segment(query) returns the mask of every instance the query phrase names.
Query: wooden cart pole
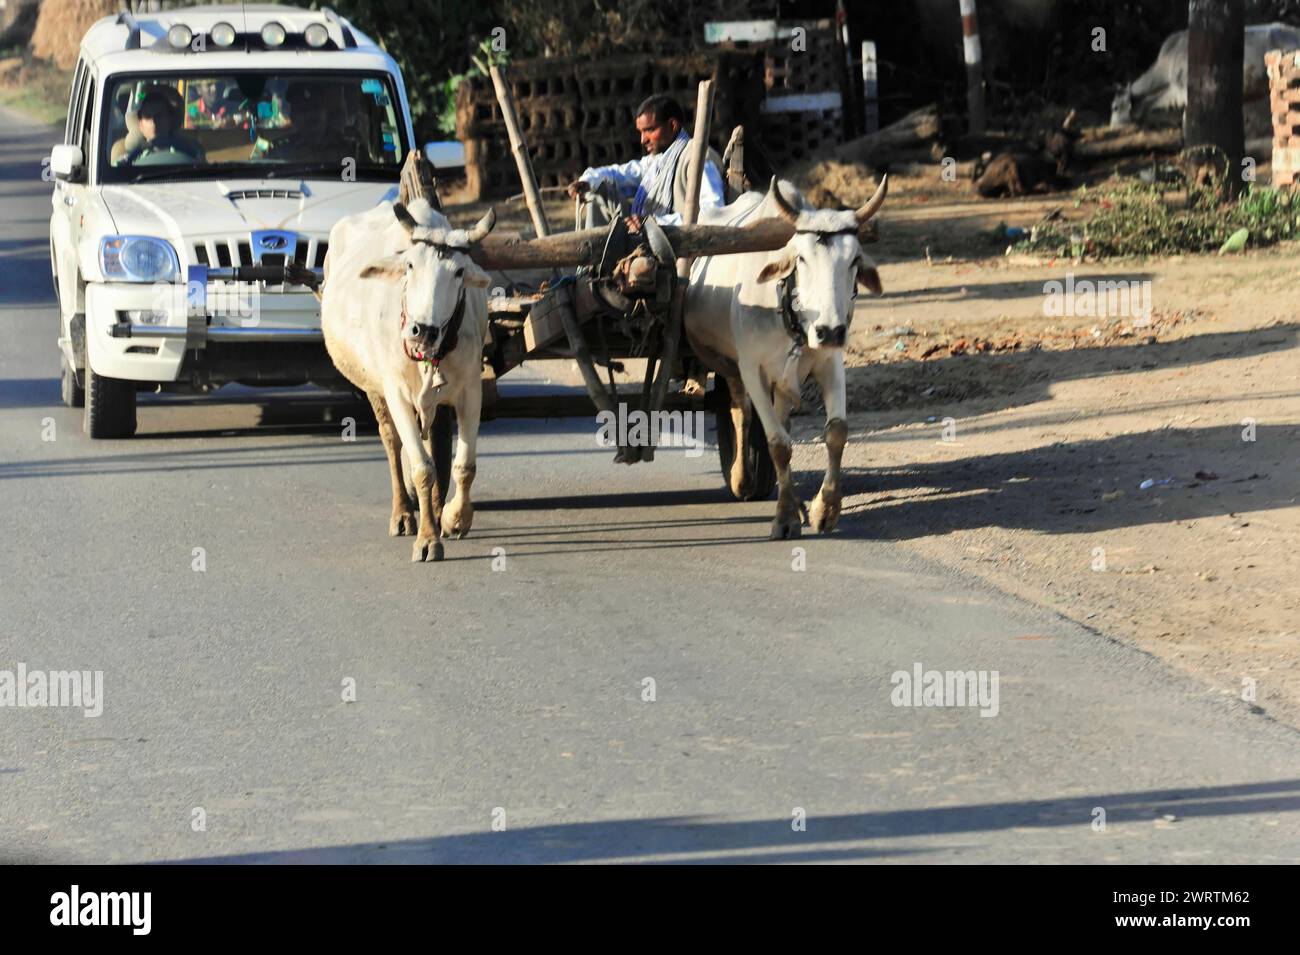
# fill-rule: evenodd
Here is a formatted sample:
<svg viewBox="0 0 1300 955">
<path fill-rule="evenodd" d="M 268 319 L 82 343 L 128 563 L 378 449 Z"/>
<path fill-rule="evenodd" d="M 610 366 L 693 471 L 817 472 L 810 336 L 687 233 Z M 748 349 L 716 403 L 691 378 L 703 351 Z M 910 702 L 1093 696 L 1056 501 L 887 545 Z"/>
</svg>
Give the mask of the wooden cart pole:
<svg viewBox="0 0 1300 955">
<path fill-rule="evenodd" d="M 692 259 L 687 256 L 677 259 L 677 276 L 670 308 L 669 321 L 665 327 L 659 367 L 650 397 L 648 412 L 663 409 L 669 378 L 676 360 L 678 347 L 684 322 L 685 299 L 690 276 Z M 704 80 L 699 83 L 687 182 L 686 205 L 682 212 L 683 226 L 694 226 L 698 218 L 700 190 L 705 164 L 708 160 L 708 140 L 713 100 L 713 80 Z M 642 448 L 641 460 L 654 460 L 654 446 Z"/>
<path fill-rule="evenodd" d="M 505 123 L 521 181 L 525 198 L 537 236 L 542 239 L 550 234 L 538 187 L 519 126 L 513 95 L 504 75 L 504 67 L 494 64 L 490 69 L 490 74 Z"/>
</svg>

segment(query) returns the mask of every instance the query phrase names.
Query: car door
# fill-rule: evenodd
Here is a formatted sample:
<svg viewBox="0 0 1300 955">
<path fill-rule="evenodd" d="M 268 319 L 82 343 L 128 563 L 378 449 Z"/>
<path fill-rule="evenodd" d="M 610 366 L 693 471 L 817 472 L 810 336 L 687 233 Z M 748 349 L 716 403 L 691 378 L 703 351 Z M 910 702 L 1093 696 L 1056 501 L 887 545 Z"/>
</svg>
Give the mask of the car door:
<svg viewBox="0 0 1300 955">
<path fill-rule="evenodd" d="M 52 199 L 51 238 L 54 272 L 61 313 L 61 339 L 67 336 L 69 319 L 79 311 L 77 253 L 78 225 L 83 186 L 55 178 Z M 87 101 L 87 87 L 90 77 L 84 61 L 79 61 L 74 76 L 63 142 L 67 144 L 78 144 L 83 137 L 85 118 L 83 114 Z M 88 165 L 83 163 L 83 178 Z"/>
</svg>

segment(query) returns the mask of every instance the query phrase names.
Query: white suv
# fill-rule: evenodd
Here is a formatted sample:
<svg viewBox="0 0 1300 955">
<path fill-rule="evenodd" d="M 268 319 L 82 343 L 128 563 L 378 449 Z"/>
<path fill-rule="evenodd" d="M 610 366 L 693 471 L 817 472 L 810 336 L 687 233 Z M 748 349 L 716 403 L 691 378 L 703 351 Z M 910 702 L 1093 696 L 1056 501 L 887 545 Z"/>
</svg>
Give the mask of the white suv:
<svg viewBox="0 0 1300 955">
<path fill-rule="evenodd" d="M 176 10 L 137 18 L 125 13 L 99 21 L 85 35 L 74 76 L 64 141 L 53 149 L 49 164 L 55 183 L 51 224 L 51 264 L 59 302 L 63 401 L 85 408 L 85 430 L 92 438 L 129 437 L 136 428 L 136 393 L 141 390 L 207 391 L 228 382 L 271 385 L 340 382 L 323 346 L 318 299 L 310 291 L 321 275 L 330 228 L 340 218 L 396 197 L 400 171 L 414 137 L 401 71 L 385 52 L 332 11 L 305 11 L 290 7 L 236 5 Z"/>
</svg>

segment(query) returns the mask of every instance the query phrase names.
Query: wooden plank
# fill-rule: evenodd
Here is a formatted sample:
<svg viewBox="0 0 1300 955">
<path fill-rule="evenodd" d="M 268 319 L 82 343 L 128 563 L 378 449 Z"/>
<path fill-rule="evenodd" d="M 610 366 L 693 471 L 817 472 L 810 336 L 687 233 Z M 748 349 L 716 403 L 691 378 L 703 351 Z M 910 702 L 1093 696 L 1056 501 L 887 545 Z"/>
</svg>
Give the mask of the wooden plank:
<svg viewBox="0 0 1300 955">
<path fill-rule="evenodd" d="M 862 74 L 864 94 L 864 114 L 865 120 L 864 133 L 869 134 L 877 132 L 879 128 L 879 106 L 878 69 L 876 45 L 873 41 L 863 41 L 861 46 L 862 54 Z"/>
<path fill-rule="evenodd" d="M 704 38 L 707 43 L 736 42 L 762 42 L 774 40 L 782 36 L 791 36 L 793 31 L 788 29 L 782 34 L 776 20 L 750 20 L 748 21 L 731 21 L 709 22 L 704 25 Z"/>
</svg>

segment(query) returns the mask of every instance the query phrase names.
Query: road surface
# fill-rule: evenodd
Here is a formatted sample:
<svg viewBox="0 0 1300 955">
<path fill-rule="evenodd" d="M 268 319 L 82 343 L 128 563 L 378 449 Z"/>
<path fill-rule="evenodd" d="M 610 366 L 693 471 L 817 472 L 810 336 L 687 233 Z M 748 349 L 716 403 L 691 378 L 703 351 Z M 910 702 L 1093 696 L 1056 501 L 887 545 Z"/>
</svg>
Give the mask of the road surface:
<svg viewBox="0 0 1300 955">
<path fill-rule="evenodd" d="M 338 408 L 312 395 L 142 399 L 137 439 L 92 443 L 81 434 L 81 414 L 58 404 L 55 308 L 48 273 L 49 186 L 39 174 L 54 133 L 3 113 L 0 131 L 0 669 L 103 671 L 102 716 L 62 707 L 0 707 L 0 861 L 530 862 L 763 861 L 800 862 L 1272 862 L 1300 856 L 1300 735 L 1175 673 L 1145 654 L 917 558 L 906 546 L 875 539 L 869 519 L 848 520 L 832 538 L 804 537 L 804 571 L 791 544 L 765 540 L 774 503 L 736 504 L 724 496 L 713 450 L 696 459 L 671 450 L 650 466 L 615 467 L 588 420 L 489 422 L 482 431 L 474 531 L 438 564 L 409 563 L 410 540 L 387 537 L 388 485 L 382 448 L 373 432 L 342 441 Z M 998 675 L 996 716 L 973 706 L 894 706 L 894 674 L 917 667 Z M 807 496 L 820 478 L 810 469 L 799 476 Z"/>
</svg>

